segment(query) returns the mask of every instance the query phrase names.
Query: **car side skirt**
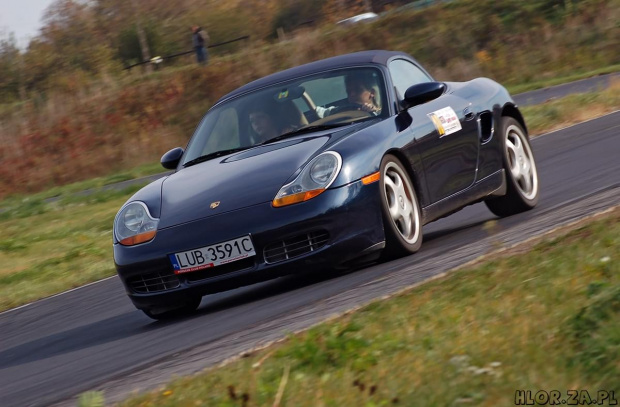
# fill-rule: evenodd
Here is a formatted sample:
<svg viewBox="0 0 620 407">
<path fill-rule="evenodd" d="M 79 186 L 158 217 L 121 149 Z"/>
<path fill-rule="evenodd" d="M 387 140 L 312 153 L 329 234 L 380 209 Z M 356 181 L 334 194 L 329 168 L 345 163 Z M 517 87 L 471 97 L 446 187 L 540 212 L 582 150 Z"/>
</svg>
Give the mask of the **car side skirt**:
<svg viewBox="0 0 620 407">
<path fill-rule="evenodd" d="M 480 180 L 466 189 L 443 199 L 426 207 L 422 208 L 423 224 L 427 224 L 458 211 L 466 206 L 477 203 L 487 198 L 505 195 L 507 186 L 506 181 L 505 169 L 501 169 Z"/>
</svg>

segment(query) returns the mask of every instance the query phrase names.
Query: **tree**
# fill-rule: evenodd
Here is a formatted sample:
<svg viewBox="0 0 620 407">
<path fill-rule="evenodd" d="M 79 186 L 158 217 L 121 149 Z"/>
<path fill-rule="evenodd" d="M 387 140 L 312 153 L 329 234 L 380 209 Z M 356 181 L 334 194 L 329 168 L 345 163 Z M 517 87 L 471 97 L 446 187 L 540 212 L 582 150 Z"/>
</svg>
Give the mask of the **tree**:
<svg viewBox="0 0 620 407">
<path fill-rule="evenodd" d="M 13 34 L 11 34 L 5 39 L 0 39 L 0 99 L 8 101 L 16 99 L 21 96 L 20 95 L 21 80 L 20 70 L 21 54 L 18 48 Z"/>
<path fill-rule="evenodd" d="M 98 75 L 109 66 L 111 53 L 104 40 L 103 33 L 96 24 L 92 10 L 87 4 L 76 0 L 57 0 L 45 11 L 43 19 L 44 23 L 39 35 L 32 40 L 23 56 L 23 68 L 20 72 L 24 79 L 24 84 L 27 89 L 44 89 L 55 77 L 64 76 L 69 79 L 73 72 L 82 72 L 85 77 Z M 67 78 L 66 83 L 71 82 Z"/>
</svg>

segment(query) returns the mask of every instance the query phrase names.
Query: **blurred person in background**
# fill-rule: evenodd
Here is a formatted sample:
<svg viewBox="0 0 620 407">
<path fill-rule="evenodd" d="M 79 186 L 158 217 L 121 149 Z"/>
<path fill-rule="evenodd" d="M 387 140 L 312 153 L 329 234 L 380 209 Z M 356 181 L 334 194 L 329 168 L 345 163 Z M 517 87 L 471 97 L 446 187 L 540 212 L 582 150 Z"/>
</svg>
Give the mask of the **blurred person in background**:
<svg viewBox="0 0 620 407">
<path fill-rule="evenodd" d="M 197 62 L 202 65 L 206 65 L 208 60 L 207 45 L 209 38 L 208 34 L 202 30 L 202 28 L 198 26 L 192 26 L 192 42 L 196 55 Z"/>
</svg>

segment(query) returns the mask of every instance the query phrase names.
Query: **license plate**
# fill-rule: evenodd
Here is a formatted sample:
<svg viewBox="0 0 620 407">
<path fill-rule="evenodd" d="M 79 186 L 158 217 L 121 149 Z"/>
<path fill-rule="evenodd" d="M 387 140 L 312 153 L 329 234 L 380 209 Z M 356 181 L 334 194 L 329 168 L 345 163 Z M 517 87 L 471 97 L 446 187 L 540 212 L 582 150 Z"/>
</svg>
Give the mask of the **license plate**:
<svg viewBox="0 0 620 407">
<path fill-rule="evenodd" d="M 173 266 L 175 274 L 179 274 L 201 270 L 218 266 L 236 261 L 256 255 L 250 236 L 246 236 L 213 245 L 168 255 Z"/>
</svg>

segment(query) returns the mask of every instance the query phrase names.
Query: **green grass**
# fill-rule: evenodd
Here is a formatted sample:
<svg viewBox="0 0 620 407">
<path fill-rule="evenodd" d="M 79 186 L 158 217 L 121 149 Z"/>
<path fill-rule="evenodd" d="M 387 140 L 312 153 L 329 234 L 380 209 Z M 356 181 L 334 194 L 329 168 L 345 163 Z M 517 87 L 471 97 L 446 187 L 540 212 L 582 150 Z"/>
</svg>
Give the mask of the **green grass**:
<svg viewBox="0 0 620 407">
<path fill-rule="evenodd" d="M 0 310 L 4 310 L 109 276 L 115 273 L 112 251 L 112 222 L 117 211 L 130 194 L 130 190 L 99 193 L 86 196 L 69 197 L 50 203 L 39 201 L 30 201 L 19 207 L 12 208 L 0 214 L 0 227 L 3 232 L 0 242 L 0 263 L 4 265 L 0 273 Z"/>
<path fill-rule="evenodd" d="M 105 407 L 104 398 L 102 392 L 87 392 L 82 394 L 79 398 L 77 403 L 77 407 Z"/>
<path fill-rule="evenodd" d="M 117 190 L 95 190 L 83 193 L 73 192 L 66 190 L 59 194 L 46 191 L 30 196 L 12 197 L 1 201 L 0 206 L 2 210 L 0 213 L 0 221 L 5 221 L 15 219 L 29 218 L 37 215 L 41 215 L 50 212 L 55 212 L 70 211 L 72 206 L 79 205 L 88 205 L 107 202 L 116 200 L 121 197 L 128 198 L 135 192 L 143 187 L 147 183 L 138 183 L 134 185 Z M 32 219 L 34 225 L 37 219 Z"/>
<path fill-rule="evenodd" d="M 533 247 L 529 253 L 500 258 L 475 267 L 460 271 L 387 300 L 375 302 L 356 312 L 290 337 L 284 343 L 275 345 L 227 365 L 193 377 L 178 379 L 158 391 L 130 398 L 120 405 L 127 407 L 216 405 L 220 406 L 271 405 L 294 406 L 428 406 L 463 405 L 514 406 L 515 390 L 553 390 L 586 389 L 595 397 L 597 390 L 620 391 L 620 327 L 620 209 L 613 214 Z"/>
</svg>

